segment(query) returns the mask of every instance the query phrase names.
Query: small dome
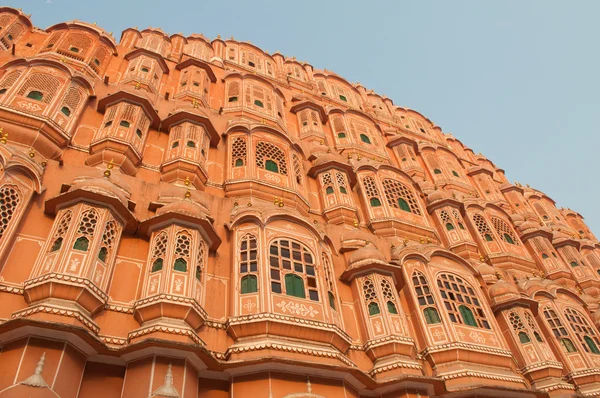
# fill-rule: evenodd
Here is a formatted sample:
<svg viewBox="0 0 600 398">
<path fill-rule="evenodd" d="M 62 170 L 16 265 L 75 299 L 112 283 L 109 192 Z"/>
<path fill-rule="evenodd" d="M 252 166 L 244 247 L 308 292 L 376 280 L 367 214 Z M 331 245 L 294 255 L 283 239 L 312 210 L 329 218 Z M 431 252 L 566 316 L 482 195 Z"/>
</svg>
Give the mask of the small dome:
<svg viewBox="0 0 600 398">
<path fill-rule="evenodd" d="M 365 235 L 361 230 L 357 228 L 353 228 L 353 229 L 347 231 L 342 234 L 341 238 L 341 242 L 363 241 L 365 244 L 370 243 L 368 239 L 368 235 Z"/>
<path fill-rule="evenodd" d="M 520 232 L 523 232 L 527 230 L 536 228 L 540 228 L 540 224 L 533 221 L 524 221 L 517 227 Z"/>
<path fill-rule="evenodd" d="M 477 270 L 483 277 L 488 276 L 496 276 L 496 272 L 495 268 L 486 263 L 478 263 L 480 264 L 475 267 Z"/>
<path fill-rule="evenodd" d="M 507 282 L 500 278 L 489 290 L 490 299 L 491 298 L 493 299 L 508 295 L 519 295 L 519 292 L 517 288 L 511 284 Z"/>
<path fill-rule="evenodd" d="M 188 215 L 201 218 L 206 218 L 208 212 L 206 207 L 195 201 L 188 199 L 181 199 L 170 203 L 158 209 L 156 213 L 157 215 L 161 215 L 167 213 L 176 213 Z"/>
<path fill-rule="evenodd" d="M 329 162 L 335 162 L 342 163 L 342 164 L 346 163 L 343 158 L 343 157 L 338 154 L 330 153 L 320 153 L 316 155 L 317 159 L 313 161 L 313 165 L 316 166 Z"/>
<path fill-rule="evenodd" d="M 426 198 L 427 203 L 429 204 L 446 199 L 450 198 L 451 197 L 449 193 L 445 191 L 438 189 L 437 189 L 428 194 Z"/>
<path fill-rule="evenodd" d="M 367 244 L 367 245 L 357 250 L 349 256 L 349 265 L 352 266 L 355 264 L 360 263 L 365 261 L 382 262 L 386 262 L 384 255 L 372 244 Z"/>
<path fill-rule="evenodd" d="M 118 173 L 113 172 L 110 177 L 98 176 L 82 176 L 75 178 L 69 190 L 72 191 L 79 189 L 100 194 L 118 199 L 125 207 L 128 207 L 128 201 L 131 196 L 131 191 L 128 185 Z"/>
<path fill-rule="evenodd" d="M 160 192 L 158 197 L 158 201 L 162 203 L 169 203 L 177 201 L 184 199 L 186 194 L 187 188 L 174 185 L 170 185 L 170 186 L 164 189 Z M 205 211 L 207 212 L 209 208 L 208 203 L 204 197 L 199 191 L 195 190 L 190 190 L 191 195 L 190 200 L 204 207 Z"/>
</svg>

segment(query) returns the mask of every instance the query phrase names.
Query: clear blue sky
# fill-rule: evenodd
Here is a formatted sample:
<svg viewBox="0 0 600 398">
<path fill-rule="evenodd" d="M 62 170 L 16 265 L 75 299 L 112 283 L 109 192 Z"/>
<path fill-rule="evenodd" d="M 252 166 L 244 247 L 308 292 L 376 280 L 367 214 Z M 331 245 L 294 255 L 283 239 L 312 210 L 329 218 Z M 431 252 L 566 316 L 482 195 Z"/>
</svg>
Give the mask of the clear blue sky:
<svg viewBox="0 0 600 398">
<path fill-rule="evenodd" d="M 96 23 L 117 36 L 127 27 L 160 27 L 168 33 L 201 33 L 212 39 L 218 34 L 253 43 L 270 52 L 276 51 L 308 61 L 316 68 L 326 68 L 393 99 L 395 104 L 418 110 L 477 152 L 481 152 L 506 171 L 508 178 L 541 190 L 554 199 L 559 207 L 570 207 L 583 215 L 594 233 L 600 235 L 600 213 L 596 209 L 596 197 L 600 192 L 600 184 L 594 182 L 600 161 L 598 127 L 596 120 L 600 103 L 600 61 L 598 41 L 600 37 L 600 1 L 521 0 L 517 1 L 412 1 L 300 0 L 292 1 L 124 0 L 117 1 L 65 0 L 4 0 L 5 5 L 22 8 L 40 29 L 72 18 Z"/>
</svg>

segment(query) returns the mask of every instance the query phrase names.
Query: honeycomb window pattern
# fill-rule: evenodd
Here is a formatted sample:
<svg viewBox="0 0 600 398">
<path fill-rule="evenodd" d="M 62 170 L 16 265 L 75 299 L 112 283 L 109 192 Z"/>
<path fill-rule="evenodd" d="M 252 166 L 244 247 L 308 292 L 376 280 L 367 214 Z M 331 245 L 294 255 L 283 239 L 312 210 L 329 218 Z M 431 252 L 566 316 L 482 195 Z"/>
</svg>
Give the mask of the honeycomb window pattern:
<svg viewBox="0 0 600 398">
<path fill-rule="evenodd" d="M 267 160 L 271 160 L 278 164 L 279 174 L 287 175 L 287 166 L 284 152 L 279 148 L 272 144 L 260 141 L 256 146 L 256 166 L 265 169 Z"/>
<path fill-rule="evenodd" d="M 82 214 L 78 230 L 78 234 L 81 234 L 87 236 L 93 236 L 98 220 L 98 216 L 95 210 L 88 210 Z"/>
<path fill-rule="evenodd" d="M 421 212 L 417 203 L 416 199 L 408 187 L 398 181 L 391 179 L 384 179 L 383 184 L 384 190 L 388 204 L 393 208 L 402 209 L 402 200 L 406 203 L 413 214 L 421 215 Z"/>
<path fill-rule="evenodd" d="M 0 89 L 5 90 L 13 86 L 21 75 L 23 71 L 24 70 L 17 70 L 12 72 L 11 72 L 6 75 L 5 76 L 0 83 Z"/>
<path fill-rule="evenodd" d="M 493 240 L 492 235 L 493 237 L 492 232 L 483 216 L 479 214 L 473 214 L 472 217 L 474 223 L 482 239 L 489 241 Z"/>
<path fill-rule="evenodd" d="M 25 81 L 19 90 L 18 95 L 24 96 L 33 91 L 39 91 L 44 94 L 41 100 L 41 102 L 48 104 L 50 103 L 58 91 L 60 84 L 58 79 L 47 74 L 34 72 L 27 76 Z"/>
<path fill-rule="evenodd" d="M 370 176 L 367 176 L 362 179 L 363 185 L 365 189 L 365 193 L 368 199 L 374 199 L 374 198 L 378 200 L 380 199 L 380 195 L 374 178 Z"/>
<path fill-rule="evenodd" d="M 14 216 L 21 199 L 16 187 L 10 186 L 3 186 L 0 190 L 0 237 L 1 239 L 8 226 L 11 220 Z"/>
<path fill-rule="evenodd" d="M 232 166 L 235 167 L 243 166 L 247 164 L 246 158 L 247 154 L 246 145 L 246 139 L 242 137 L 238 137 L 233 141 L 232 148 Z"/>
<path fill-rule="evenodd" d="M 520 242 L 513 230 L 508 225 L 505 221 L 497 217 L 491 217 L 492 224 L 500 237 L 503 241 L 508 243 L 516 245 L 520 245 Z"/>
</svg>

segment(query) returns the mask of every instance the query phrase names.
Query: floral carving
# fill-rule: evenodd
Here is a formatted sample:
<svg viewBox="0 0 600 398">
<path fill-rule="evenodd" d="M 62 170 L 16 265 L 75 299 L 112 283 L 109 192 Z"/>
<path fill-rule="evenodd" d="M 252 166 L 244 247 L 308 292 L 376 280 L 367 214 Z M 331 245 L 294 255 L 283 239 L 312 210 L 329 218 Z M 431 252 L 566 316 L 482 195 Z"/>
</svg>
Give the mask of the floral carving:
<svg viewBox="0 0 600 398">
<path fill-rule="evenodd" d="M 281 301 L 277 305 L 283 313 L 290 312 L 288 313 L 304 316 L 309 315 L 311 318 L 320 313 L 311 306 L 307 306 L 304 304 L 300 304 L 292 302 Z"/>
</svg>

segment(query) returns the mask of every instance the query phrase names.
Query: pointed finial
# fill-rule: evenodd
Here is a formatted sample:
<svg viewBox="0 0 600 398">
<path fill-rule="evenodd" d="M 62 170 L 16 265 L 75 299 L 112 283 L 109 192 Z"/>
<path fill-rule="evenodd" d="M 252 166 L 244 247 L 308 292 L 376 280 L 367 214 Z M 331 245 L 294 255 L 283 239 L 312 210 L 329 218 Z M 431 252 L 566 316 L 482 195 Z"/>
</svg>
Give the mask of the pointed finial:
<svg viewBox="0 0 600 398">
<path fill-rule="evenodd" d="M 28 154 L 30 158 L 34 158 L 35 156 L 35 150 L 32 148 L 30 148 L 29 154 Z"/>
<path fill-rule="evenodd" d="M 193 108 L 197 108 L 199 107 L 199 103 L 195 98 L 192 102 Z"/>
<path fill-rule="evenodd" d="M 35 387 L 48 387 L 48 385 L 43 378 L 42 373 L 44 367 L 45 359 L 45 351 L 40 358 L 35 369 L 34 374 L 30 376 L 26 379 L 19 384 L 21 384 L 30 386 Z"/>
<path fill-rule="evenodd" d="M 359 224 L 358 220 L 356 218 L 353 222 L 353 226 L 356 228 L 358 228 Z"/>
<path fill-rule="evenodd" d="M 185 186 L 189 186 L 190 185 L 190 181 L 189 177 L 186 177 L 185 181 L 184 179 L 184 184 Z"/>
<path fill-rule="evenodd" d="M 249 201 L 247 204 L 247 207 L 252 207 L 252 202 Z"/>
<path fill-rule="evenodd" d="M 352 158 L 352 154 L 350 153 L 348 153 L 347 158 L 349 160 L 353 159 Z"/>
<path fill-rule="evenodd" d="M 274 202 L 274 204 L 278 206 L 280 202 L 279 198 L 277 197 L 275 197 Z"/>
<path fill-rule="evenodd" d="M 8 138 L 8 132 L 3 132 L 3 128 L 1 126 L 0 129 L 0 143 L 5 144 L 7 144 Z"/>
<path fill-rule="evenodd" d="M 502 280 L 503 278 L 499 271 L 497 271 L 496 270 L 495 275 L 498 280 Z"/>
<path fill-rule="evenodd" d="M 479 260 L 481 261 L 479 262 L 483 262 L 481 263 L 485 262 L 485 260 L 484 256 L 480 254 Z"/>
<path fill-rule="evenodd" d="M 219 33 L 217 36 L 218 39 L 221 39 L 221 35 Z"/>
<path fill-rule="evenodd" d="M 234 207 L 237 207 L 239 204 L 237 200 L 235 200 L 233 204 Z"/>
<path fill-rule="evenodd" d="M 138 90 L 142 87 L 141 86 L 140 82 L 136 82 L 135 86 L 133 87 L 137 90 Z"/>
<path fill-rule="evenodd" d="M 421 244 L 425 244 L 426 242 L 425 238 L 423 236 L 422 238 L 421 236 L 420 241 Z"/>
<path fill-rule="evenodd" d="M 189 189 L 187 189 L 184 195 L 185 199 L 189 199 L 191 197 L 191 193 Z"/>
<path fill-rule="evenodd" d="M 110 177 L 111 173 L 112 168 L 113 170 L 114 164 L 114 159 L 111 159 L 109 163 L 107 164 L 106 169 L 103 173 L 106 178 Z"/>
<path fill-rule="evenodd" d="M 361 156 L 359 153 L 357 156 L 357 160 L 360 161 L 361 160 Z"/>
<path fill-rule="evenodd" d="M 403 242 L 403 243 L 406 248 L 407 244 L 408 246 L 409 240 L 405 238 Z"/>
</svg>

